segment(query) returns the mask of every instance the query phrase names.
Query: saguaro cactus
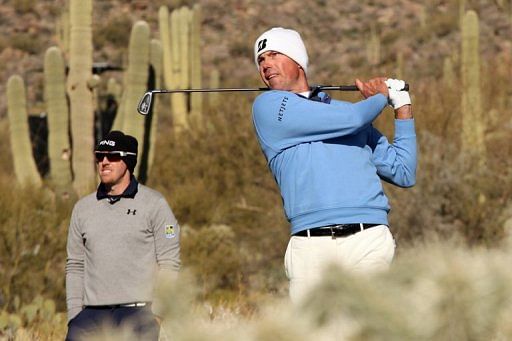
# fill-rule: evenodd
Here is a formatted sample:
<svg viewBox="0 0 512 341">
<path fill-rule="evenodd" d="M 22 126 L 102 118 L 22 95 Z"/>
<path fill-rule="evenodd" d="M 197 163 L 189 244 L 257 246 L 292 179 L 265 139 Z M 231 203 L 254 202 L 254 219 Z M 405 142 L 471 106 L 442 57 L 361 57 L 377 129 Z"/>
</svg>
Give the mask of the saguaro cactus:
<svg viewBox="0 0 512 341">
<path fill-rule="evenodd" d="M 191 88 L 202 88 L 201 51 L 200 35 L 201 19 L 201 8 L 199 4 L 195 4 L 192 11 L 190 42 L 190 57 L 191 61 L 190 74 L 190 84 Z M 191 120 L 194 126 L 200 129 L 204 129 L 203 117 L 202 119 L 203 94 L 199 93 L 192 93 L 190 96 L 190 112 Z"/>
<path fill-rule="evenodd" d="M 145 140 L 150 142 L 149 153 L 147 157 L 147 173 L 149 173 L 151 169 L 153 163 L 154 157 L 154 152 L 155 148 L 158 129 L 158 120 L 160 115 L 161 107 L 161 102 L 159 97 L 155 96 L 153 99 L 153 108 L 151 120 L 151 126 L 149 130 L 150 138 Z M 150 64 L 154 72 L 155 84 L 154 84 L 157 89 L 161 87 L 162 79 L 163 58 L 162 57 L 162 45 L 159 40 L 153 39 L 150 45 Z"/>
<path fill-rule="evenodd" d="M 69 137 L 69 113 L 66 95 L 65 72 L 65 67 L 60 48 L 52 47 L 46 51 L 44 65 L 44 75 L 45 85 L 44 90 L 49 132 L 48 139 L 48 148 L 50 163 L 50 178 L 52 182 L 58 190 L 67 190 L 70 186 L 72 182 L 71 165 L 71 151 Z"/>
<path fill-rule="evenodd" d="M 10 141 L 14 164 L 14 169 L 17 181 L 23 185 L 27 185 L 31 184 L 39 187 L 42 183 L 41 178 L 39 174 L 33 157 L 31 143 L 29 133 L 27 108 L 25 87 L 23 79 L 19 75 L 15 75 L 8 78 L 7 89 L 7 100 L 9 123 Z"/>
<path fill-rule="evenodd" d="M 212 69 L 210 73 L 209 82 L 210 89 L 211 88 L 219 88 L 220 86 L 220 72 L 216 69 Z M 219 104 L 219 93 L 213 92 L 212 92 L 208 94 L 208 105 L 210 108 L 214 108 L 218 106 Z"/>
<path fill-rule="evenodd" d="M 160 40 L 162 44 L 163 62 L 163 66 L 164 70 L 163 74 L 165 86 L 170 88 L 172 84 L 172 72 L 171 74 L 172 66 L 172 54 L 170 40 L 171 42 L 170 30 L 169 15 L 169 11 L 166 5 L 159 8 L 159 24 Z"/>
<path fill-rule="evenodd" d="M 484 128 L 484 118 L 482 114 L 480 75 L 479 36 L 479 26 L 477 13 L 473 11 L 468 11 L 463 18 L 462 33 L 462 45 L 461 66 L 462 86 L 463 90 L 461 107 L 462 113 L 462 150 L 478 156 L 480 165 L 485 161 Z"/>
<path fill-rule="evenodd" d="M 58 44 L 66 56 L 69 50 L 70 36 L 69 11 L 65 10 L 61 15 L 60 19 L 56 22 L 56 33 Z"/>
<path fill-rule="evenodd" d="M 186 12 L 179 9 L 174 10 L 170 15 L 167 6 L 161 6 L 159 10 L 159 27 L 163 53 L 163 70 L 165 86 L 170 89 L 184 88 L 188 88 L 188 82 L 185 77 L 183 68 L 187 67 L 187 63 L 181 61 L 182 57 L 188 59 L 188 46 L 183 45 L 184 38 L 188 40 L 181 32 L 188 32 L 188 28 L 183 28 L 181 24 L 189 22 L 181 18 Z M 187 99 L 185 94 L 171 94 L 171 106 L 173 121 L 174 132 L 178 133 L 189 128 L 187 113 Z"/>
<path fill-rule="evenodd" d="M 146 90 L 147 86 L 149 63 L 149 56 L 150 42 L 149 37 L 150 33 L 149 26 L 145 21 L 138 21 L 133 25 L 130 38 L 128 60 L 129 64 L 125 79 L 123 98 L 124 105 L 122 105 L 124 112 L 123 126 L 122 130 L 126 133 L 135 137 L 139 143 L 139 151 L 137 167 L 135 172 L 138 173 L 143 148 L 144 134 L 144 116 L 138 114 L 136 110 L 140 97 Z"/>
<path fill-rule="evenodd" d="M 175 49 L 176 55 L 177 56 L 176 63 L 179 83 L 179 88 L 184 89 L 188 88 L 190 84 L 190 32 L 191 12 L 189 8 L 184 6 L 177 10 L 177 16 L 175 20 L 176 26 L 172 26 L 176 29 L 176 35 L 178 38 L 174 42 L 178 45 Z"/>
<path fill-rule="evenodd" d="M 448 87 L 454 86 L 453 85 L 455 81 L 455 75 L 454 70 L 453 59 L 449 56 L 445 58 L 443 62 L 443 77 L 442 79 L 444 84 Z"/>
<path fill-rule="evenodd" d="M 71 129 L 73 152 L 72 161 L 74 176 L 74 186 L 79 196 L 87 193 L 91 188 L 95 178 L 93 154 L 94 142 L 93 134 L 94 124 L 93 99 L 92 91 L 88 86 L 88 82 L 92 77 L 92 25 L 92 0 L 70 0 L 70 53 L 68 83 L 68 92 L 70 100 L 71 114 Z"/>
<path fill-rule="evenodd" d="M 367 42 L 366 47 L 367 59 L 370 65 L 374 66 L 379 64 L 380 62 L 380 51 L 381 45 L 379 36 L 376 28 L 375 25 L 372 25 L 370 31 L 370 35 Z"/>
<path fill-rule="evenodd" d="M 188 16 L 188 12 L 179 9 L 175 9 L 171 14 L 171 54 L 172 62 L 171 67 L 172 71 L 171 88 L 184 88 L 188 87 L 188 77 L 187 73 L 188 61 Z M 187 99 L 185 94 L 176 93 L 171 95 L 171 102 L 173 114 L 173 122 L 175 134 L 180 132 L 189 129 Z"/>
<path fill-rule="evenodd" d="M 202 83 L 200 30 L 201 22 L 201 7 L 197 3 L 192 10 L 185 6 L 174 10 L 170 14 L 167 6 L 161 6 L 159 10 L 159 26 L 163 52 L 163 70 L 165 86 L 170 89 L 200 88 Z M 190 123 L 199 128 L 203 127 L 202 114 L 203 96 L 197 93 L 189 96 L 180 93 L 171 95 L 171 104 L 174 129 L 176 133 L 189 129 Z"/>
</svg>

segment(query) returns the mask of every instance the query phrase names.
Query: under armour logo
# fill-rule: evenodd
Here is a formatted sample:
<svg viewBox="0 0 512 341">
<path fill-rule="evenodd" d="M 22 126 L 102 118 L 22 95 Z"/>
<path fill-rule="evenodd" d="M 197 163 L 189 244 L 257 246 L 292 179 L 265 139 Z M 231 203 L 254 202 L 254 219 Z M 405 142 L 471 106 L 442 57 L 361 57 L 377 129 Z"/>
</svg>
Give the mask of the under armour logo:
<svg viewBox="0 0 512 341">
<path fill-rule="evenodd" d="M 258 51 L 257 51 L 258 53 L 266 47 L 267 39 L 263 39 L 258 42 Z"/>
<path fill-rule="evenodd" d="M 136 209 L 132 210 L 130 209 L 127 210 L 127 215 L 132 214 L 132 215 L 136 215 Z"/>
</svg>

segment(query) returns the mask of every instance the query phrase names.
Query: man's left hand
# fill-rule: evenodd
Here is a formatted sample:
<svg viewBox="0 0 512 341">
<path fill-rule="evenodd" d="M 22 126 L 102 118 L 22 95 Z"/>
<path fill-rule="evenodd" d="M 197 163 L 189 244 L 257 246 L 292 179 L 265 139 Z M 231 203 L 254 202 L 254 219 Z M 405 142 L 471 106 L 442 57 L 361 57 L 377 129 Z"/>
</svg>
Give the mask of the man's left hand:
<svg viewBox="0 0 512 341">
<path fill-rule="evenodd" d="M 387 78 L 381 77 L 377 77 L 364 82 L 358 79 L 355 80 L 355 84 L 363 96 L 366 98 L 370 97 L 379 93 L 383 94 L 387 98 L 389 95 L 388 91 L 388 87 L 385 82 Z"/>
</svg>

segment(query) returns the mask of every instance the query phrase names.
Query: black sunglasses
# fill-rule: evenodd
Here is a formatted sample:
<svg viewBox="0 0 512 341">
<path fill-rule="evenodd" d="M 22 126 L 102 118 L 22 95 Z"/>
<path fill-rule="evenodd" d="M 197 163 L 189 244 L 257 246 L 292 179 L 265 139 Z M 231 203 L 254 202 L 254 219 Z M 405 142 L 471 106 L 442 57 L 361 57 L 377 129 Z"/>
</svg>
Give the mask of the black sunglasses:
<svg viewBox="0 0 512 341">
<path fill-rule="evenodd" d="M 107 152 L 99 151 L 95 151 L 95 154 L 96 162 L 101 162 L 106 157 L 109 162 L 115 162 L 119 161 L 124 157 L 129 155 L 133 155 L 136 156 L 136 153 L 121 151 L 115 151 Z"/>
</svg>

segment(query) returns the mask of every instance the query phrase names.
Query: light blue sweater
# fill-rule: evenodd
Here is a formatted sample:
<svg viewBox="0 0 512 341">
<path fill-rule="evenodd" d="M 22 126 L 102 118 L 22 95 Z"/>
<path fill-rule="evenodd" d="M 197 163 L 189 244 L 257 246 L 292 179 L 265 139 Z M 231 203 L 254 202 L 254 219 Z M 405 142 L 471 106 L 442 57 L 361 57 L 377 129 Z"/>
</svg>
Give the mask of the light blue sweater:
<svg viewBox="0 0 512 341">
<path fill-rule="evenodd" d="M 286 215 L 291 224 L 291 235 L 307 228 L 346 223 L 367 223 L 388 224 L 387 215 L 390 208 L 381 183 L 381 179 L 402 187 L 414 186 L 416 169 L 416 137 L 413 119 L 395 120 L 395 137 L 392 145 L 371 123 L 387 105 L 387 98 L 380 94 L 356 103 L 333 100 L 328 104 L 309 100 L 294 93 L 283 91 L 269 91 L 258 96 L 253 105 L 253 122 L 257 136 L 270 168 L 280 189 Z"/>
</svg>

